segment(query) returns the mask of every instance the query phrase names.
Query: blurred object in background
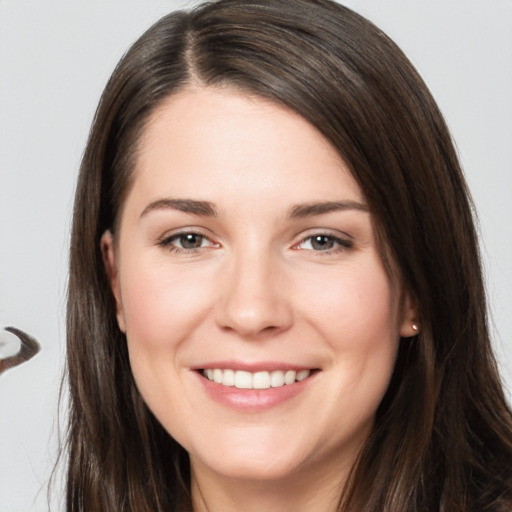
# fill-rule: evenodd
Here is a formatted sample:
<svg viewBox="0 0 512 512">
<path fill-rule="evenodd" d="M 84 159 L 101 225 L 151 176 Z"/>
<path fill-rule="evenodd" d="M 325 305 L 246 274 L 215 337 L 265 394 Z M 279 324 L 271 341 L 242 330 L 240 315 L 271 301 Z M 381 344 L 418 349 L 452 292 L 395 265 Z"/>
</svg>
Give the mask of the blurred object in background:
<svg viewBox="0 0 512 512">
<path fill-rule="evenodd" d="M 11 368 L 19 365 L 27 361 L 39 352 L 41 346 L 33 337 L 14 327 L 7 327 L 2 331 L 0 331 L 0 374 Z"/>
</svg>

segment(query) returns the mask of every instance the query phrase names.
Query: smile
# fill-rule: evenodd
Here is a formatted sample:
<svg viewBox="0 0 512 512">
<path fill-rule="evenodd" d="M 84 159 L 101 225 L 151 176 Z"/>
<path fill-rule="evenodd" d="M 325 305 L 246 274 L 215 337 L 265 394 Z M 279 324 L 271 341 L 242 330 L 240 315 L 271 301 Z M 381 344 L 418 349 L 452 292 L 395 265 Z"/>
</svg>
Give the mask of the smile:
<svg viewBox="0 0 512 512">
<path fill-rule="evenodd" d="M 246 371 L 227 369 L 207 369 L 202 371 L 202 375 L 211 381 L 226 387 L 234 387 L 238 389 L 262 389 L 277 388 L 303 381 L 310 376 L 312 370 L 301 370 L 297 371 L 291 370 L 259 371 L 254 373 Z"/>
</svg>

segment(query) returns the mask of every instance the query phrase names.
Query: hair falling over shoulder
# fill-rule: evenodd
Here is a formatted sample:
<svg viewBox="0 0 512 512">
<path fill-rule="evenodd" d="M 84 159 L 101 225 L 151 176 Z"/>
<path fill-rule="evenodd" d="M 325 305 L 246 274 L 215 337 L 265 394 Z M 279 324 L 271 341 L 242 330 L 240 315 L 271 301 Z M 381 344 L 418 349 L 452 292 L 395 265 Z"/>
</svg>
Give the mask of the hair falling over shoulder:
<svg viewBox="0 0 512 512">
<path fill-rule="evenodd" d="M 503 392 L 489 340 L 485 298 L 472 205 L 447 126 L 424 83 L 396 45 L 366 19 L 330 0 L 223 0 L 204 3 L 189 12 L 174 12 L 153 25 L 127 52 L 109 80 L 98 107 L 83 158 L 76 191 L 71 242 L 67 324 L 67 360 L 70 407 L 67 441 L 67 512 L 165 512 L 191 509 L 188 453 L 169 436 L 144 404 L 132 377 L 125 338 L 117 326 L 115 306 L 103 265 L 99 239 L 107 229 L 114 230 L 131 181 L 138 141 L 150 114 L 170 95 L 190 84 L 233 87 L 291 108 L 318 129 L 341 155 L 366 196 L 381 244 L 382 257 L 389 271 L 397 274 L 418 303 L 421 329 L 417 336 L 402 340 L 391 384 L 377 412 L 376 424 L 358 459 L 345 489 L 340 489 L 340 511 L 378 512 L 503 512 L 512 510 L 512 415 Z"/>
</svg>

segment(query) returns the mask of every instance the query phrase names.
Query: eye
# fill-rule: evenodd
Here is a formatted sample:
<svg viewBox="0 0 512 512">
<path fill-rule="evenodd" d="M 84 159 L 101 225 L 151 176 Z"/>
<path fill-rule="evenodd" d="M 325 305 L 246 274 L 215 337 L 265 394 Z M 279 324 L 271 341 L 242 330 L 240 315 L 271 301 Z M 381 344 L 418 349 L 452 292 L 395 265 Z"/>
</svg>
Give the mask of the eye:
<svg viewBox="0 0 512 512">
<path fill-rule="evenodd" d="M 218 246 L 203 234 L 192 232 L 181 232 L 164 239 L 158 244 L 160 245 L 174 251 L 185 252 L 194 252 L 202 248 Z"/>
<path fill-rule="evenodd" d="M 349 249 L 349 248 L 353 247 L 353 242 L 349 240 L 344 239 L 328 234 L 315 234 L 305 238 L 298 244 L 295 247 L 302 250 L 311 250 L 317 252 L 335 252 L 339 250 Z"/>
<path fill-rule="evenodd" d="M 187 233 L 185 234 L 181 234 L 171 238 L 171 241 L 175 244 L 184 249 L 196 249 L 202 247 L 206 240 L 204 236 L 194 233 Z"/>
</svg>

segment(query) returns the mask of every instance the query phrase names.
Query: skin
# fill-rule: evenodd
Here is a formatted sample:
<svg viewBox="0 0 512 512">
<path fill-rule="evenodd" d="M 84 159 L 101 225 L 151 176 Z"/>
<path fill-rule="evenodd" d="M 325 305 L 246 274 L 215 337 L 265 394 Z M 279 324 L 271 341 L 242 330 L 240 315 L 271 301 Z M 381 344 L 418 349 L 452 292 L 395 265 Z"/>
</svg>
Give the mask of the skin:
<svg viewBox="0 0 512 512">
<path fill-rule="evenodd" d="M 169 98 L 150 119 L 140 143 L 133 184 L 126 199 L 115 239 L 109 231 L 102 238 L 103 255 L 116 301 L 119 327 L 126 335 L 133 374 L 143 398 L 164 427 L 190 453 L 195 510 L 335 511 L 346 476 L 372 427 L 375 413 L 389 383 L 401 337 L 411 336 L 416 311 L 398 282 L 392 282 L 383 267 L 363 194 L 341 158 L 319 132 L 298 115 L 278 105 L 228 89 L 190 87 Z M 197 370 L 211 361 L 234 361 L 245 363 L 276 362 L 317 369 L 297 395 L 265 410 L 238 409 L 211 399 Z M 202 210 L 188 211 L 190 204 L 170 203 L 168 199 L 207 201 L 216 209 L 215 217 Z M 334 202 L 346 205 L 327 212 L 298 205 Z M 195 233 L 196 249 L 190 249 L 181 233 Z"/>
</svg>

